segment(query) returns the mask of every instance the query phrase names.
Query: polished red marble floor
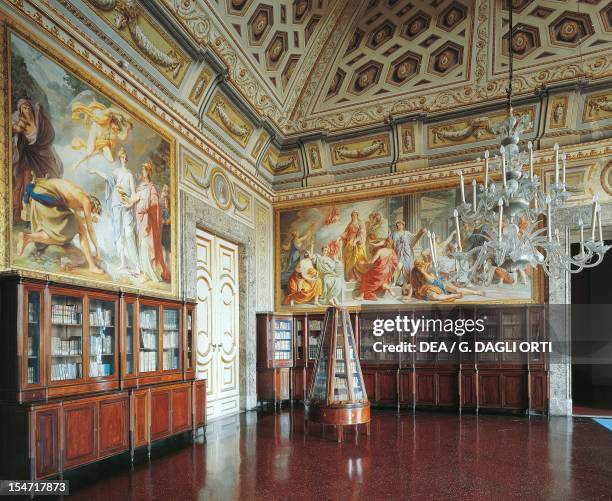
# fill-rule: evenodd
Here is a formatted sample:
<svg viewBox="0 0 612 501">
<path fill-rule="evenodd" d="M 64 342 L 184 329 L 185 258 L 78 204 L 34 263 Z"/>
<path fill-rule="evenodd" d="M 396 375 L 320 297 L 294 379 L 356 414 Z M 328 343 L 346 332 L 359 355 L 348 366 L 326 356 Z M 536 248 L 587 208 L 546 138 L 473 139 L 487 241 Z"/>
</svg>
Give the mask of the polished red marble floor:
<svg viewBox="0 0 612 501">
<path fill-rule="evenodd" d="M 151 464 L 142 457 L 131 472 L 125 456 L 67 475 L 72 482 L 70 500 L 230 500 L 289 499 L 293 500 L 402 499 L 612 499 L 612 433 L 587 418 L 534 418 L 499 416 L 484 416 L 374 411 L 371 436 L 360 435 L 356 442 L 352 431 L 343 444 L 332 441 L 332 429 L 324 439 L 313 426 L 309 436 L 303 435 L 303 411 L 297 408 L 276 413 L 250 413 L 211 424 L 207 432 L 207 441 L 192 444 L 182 441 L 154 450 Z"/>
</svg>

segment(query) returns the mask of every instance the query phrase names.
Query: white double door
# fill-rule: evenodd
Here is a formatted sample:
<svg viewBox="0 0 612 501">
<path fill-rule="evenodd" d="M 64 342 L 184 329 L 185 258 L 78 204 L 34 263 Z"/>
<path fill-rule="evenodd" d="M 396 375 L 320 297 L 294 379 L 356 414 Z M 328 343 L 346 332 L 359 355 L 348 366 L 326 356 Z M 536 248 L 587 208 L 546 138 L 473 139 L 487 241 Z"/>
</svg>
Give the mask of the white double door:
<svg viewBox="0 0 612 501">
<path fill-rule="evenodd" d="M 207 418 L 213 419 L 239 412 L 239 296 L 238 247 L 234 244 L 226 241 L 198 228 L 196 235 L 197 239 L 197 307 L 196 314 L 197 336 L 197 377 L 207 379 Z"/>
</svg>

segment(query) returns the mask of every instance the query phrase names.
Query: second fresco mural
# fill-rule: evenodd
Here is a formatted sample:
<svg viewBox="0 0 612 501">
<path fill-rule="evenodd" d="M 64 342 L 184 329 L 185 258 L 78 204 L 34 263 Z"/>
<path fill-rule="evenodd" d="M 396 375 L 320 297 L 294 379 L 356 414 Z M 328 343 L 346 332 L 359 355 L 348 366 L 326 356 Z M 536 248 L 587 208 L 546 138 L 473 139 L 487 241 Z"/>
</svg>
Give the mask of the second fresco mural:
<svg viewBox="0 0 612 501">
<path fill-rule="evenodd" d="M 12 264 L 18 267 L 51 274 L 62 274 L 73 278 L 168 292 L 173 291 L 172 219 L 173 168 L 171 143 L 142 120 L 137 118 L 14 34 L 11 39 L 12 235 Z"/>
<path fill-rule="evenodd" d="M 518 273 L 500 268 L 495 270 L 495 280 L 487 287 L 468 283 L 453 283 L 448 275 L 456 266 L 451 254 L 456 249 L 456 238 L 453 222 L 453 211 L 457 204 L 457 194 L 454 189 L 336 204 L 282 211 L 277 214 L 278 243 L 280 247 L 277 265 L 277 303 L 280 308 L 319 307 L 331 304 L 354 306 L 385 304 L 416 304 L 424 302 L 503 302 L 508 301 L 531 302 L 535 293 L 533 269 Z M 488 228 L 472 228 L 464 226 L 461 234 L 463 249 L 468 250 L 487 234 Z M 438 275 L 433 274 L 429 246 L 425 235 L 427 231 L 435 233 L 438 259 Z"/>
</svg>

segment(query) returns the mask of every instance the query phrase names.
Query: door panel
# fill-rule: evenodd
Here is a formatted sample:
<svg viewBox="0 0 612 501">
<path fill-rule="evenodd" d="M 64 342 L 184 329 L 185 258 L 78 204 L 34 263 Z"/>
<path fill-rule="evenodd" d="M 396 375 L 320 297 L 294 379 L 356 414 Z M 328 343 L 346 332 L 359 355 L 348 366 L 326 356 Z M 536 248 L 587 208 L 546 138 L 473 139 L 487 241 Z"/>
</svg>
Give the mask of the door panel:
<svg viewBox="0 0 612 501">
<path fill-rule="evenodd" d="M 123 398 L 114 400 L 102 401 L 99 404 L 99 439 L 100 455 L 104 455 L 123 450 L 128 449 L 128 402 L 127 398 Z"/>
<path fill-rule="evenodd" d="M 66 405 L 64 408 L 64 467 L 67 468 L 88 462 L 97 458 L 96 409 L 97 403 L 95 402 Z"/>
<path fill-rule="evenodd" d="M 35 418 L 36 462 L 36 478 L 39 478 L 59 472 L 59 430 L 58 426 L 59 416 L 59 407 L 57 407 L 36 412 Z"/>
<path fill-rule="evenodd" d="M 171 424 L 170 417 L 171 404 L 170 395 L 171 390 L 168 389 L 151 391 L 151 441 L 170 435 L 170 428 Z"/>
<path fill-rule="evenodd" d="M 198 378 L 207 378 L 207 417 L 213 418 L 237 412 L 239 408 L 239 322 L 238 247 L 198 228 L 197 233 L 197 252 L 198 272 L 197 281 L 198 301 L 197 312 L 198 336 Z"/>
<path fill-rule="evenodd" d="M 172 430 L 174 434 L 189 429 L 191 426 L 191 389 L 188 385 L 184 387 L 172 390 Z"/>
<path fill-rule="evenodd" d="M 142 390 L 134 392 L 133 400 L 134 413 L 134 447 L 139 447 L 148 443 L 149 439 L 149 407 L 148 403 L 149 395 L 149 390 Z"/>
</svg>

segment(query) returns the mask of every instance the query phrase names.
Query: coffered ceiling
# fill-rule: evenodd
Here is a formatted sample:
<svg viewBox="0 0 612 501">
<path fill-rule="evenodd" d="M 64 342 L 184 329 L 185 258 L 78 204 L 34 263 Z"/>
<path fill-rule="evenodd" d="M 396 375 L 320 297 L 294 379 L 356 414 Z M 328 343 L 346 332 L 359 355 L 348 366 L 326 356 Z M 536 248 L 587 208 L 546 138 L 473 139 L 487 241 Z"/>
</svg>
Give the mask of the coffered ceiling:
<svg viewBox="0 0 612 501">
<path fill-rule="evenodd" d="M 229 80 L 252 109 L 260 116 L 269 120 L 284 137 L 320 132 L 337 132 L 380 125 L 391 117 L 445 112 L 488 102 L 503 100 L 507 84 L 508 44 L 508 14 L 505 0 L 192 0 L 164 0 L 184 28 L 202 44 L 212 49 L 227 66 Z M 515 51 L 516 95 L 533 94 L 534 89 L 555 85 L 582 77 L 593 80 L 610 77 L 612 64 L 608 51 L 612 48 L 612 4 L 604 0 L 512 0 L 515 26 L 511 42 Z"/>
</svg>

